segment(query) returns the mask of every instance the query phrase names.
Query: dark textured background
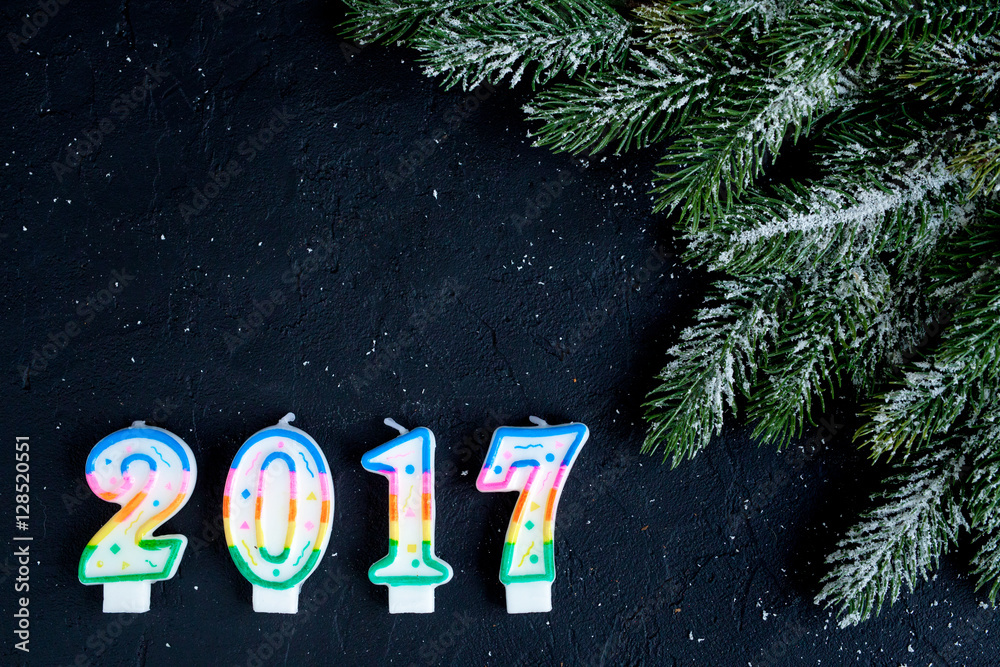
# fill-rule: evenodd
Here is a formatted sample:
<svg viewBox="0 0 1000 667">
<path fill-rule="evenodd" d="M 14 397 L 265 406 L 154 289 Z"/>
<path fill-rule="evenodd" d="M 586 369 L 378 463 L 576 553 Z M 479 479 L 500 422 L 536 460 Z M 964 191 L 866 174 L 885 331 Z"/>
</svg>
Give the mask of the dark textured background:
<svg viewBox="0 0 1000 667">
<path fill-rule="evenodd" d="M 637 453 L 643 437 L 640 404 L 677 333 L 699 302 L 703 280 L 670 258 L 661 266 L 654 253 L 678 251 L 646 194 L 655 153 L 580 161 L 531 147 L 521 112 L 525 91 L 499 87 L 474 102 L 421 76 L 413 52 L 372 46 L 348 58 L 337 29 L 344 7 L 329 2 L 238 2 L 221 18 L 211 3 L 69 2 L 15 52 L 6 36 L 0 48 L 0 147 L 3 395 L 0 515 L 13 516 L 13 437 L 29 435 L 32 449 L 31 664 L 339 664 L 995 665 L 1000 626 L 961 571 L 967 553 L 950 557 L 939 575 L 862 628 L 838 630 L 831 613 L 811 604 L 824 555 L 865 504 L 878 476 L 850 443 L 850 404 L 838 406 L 832 420 L 845 425 L 822 452 L 776 451 L 734 426 L 698 459 L 673 470 Z M 316 611 L 293 618 L 252 613 L 249 584 L 238 574 L 215 527 L 228 465 L 242 440 L 290 410 L 324 448 L 335 475 L 336 514 L 328 555 L 303 590 L 302 605 Z M 75 570 L 84 543 L 114 512 L 83 484 L 85 455 L 101 437 L 144 417 L 184 437 L 198 457 L 200 476 L 192 500 L 161 532 L 182 532 L 193 540 L 175 579 L 153 587 L 152 612 L 138 616 L 102 615 L 100 588 L 79 585 Z M 566 486 L 556 534 L 555 610 L 547 615 L 507 616 L 497 575 L 503 532 L 516 496 L 478 493 L 473 486 L 487 433 L 500 422 L 526 425 L 529 414 L 587 423 L 593 433 Z M 360 454 L 392 437 L 384 416 L 431 428 L 438 436 L 438 553 L 455 567 L 455 579 L 439 590 L 433 616 L 389 616 L 384 588 L 369 584 L 365 571 L 387 550 L 385 480 L 360 469 Z M 3 662 L 21 663 L 27 656 L 13 650 L 12 524 L 0 560 Z M 237 174 L 200 212 L 185 217 L 181 208 L 233 159 Z M 287 126 L 251 158 L 240 145 L 269 122 L 274 109 L 290 114 Z M 15 0 L 0 12 L 2 32 L 17 32 L 36 1 Z M 33 356 L 69 323 L 81 331 L 50 360 Z M 155 65 L 163 80 L 130 108 L 120 103 Z M 90 308 L 117 271 L 129 279 L 111 305 Z M 106 117 L 113 125 L 91 151 L 78 142 Z M 286 620 L 294 623 L 294 637 L 274 650 L 266 643 Z M 81 166 L 55 172 L 52 164 L 82 145 Z M 512 218 L 539 197 L 543 206 L 519 231 Z M 541 194 L 563 174 L 572 179 L 550 202 Z"/>
</svg>

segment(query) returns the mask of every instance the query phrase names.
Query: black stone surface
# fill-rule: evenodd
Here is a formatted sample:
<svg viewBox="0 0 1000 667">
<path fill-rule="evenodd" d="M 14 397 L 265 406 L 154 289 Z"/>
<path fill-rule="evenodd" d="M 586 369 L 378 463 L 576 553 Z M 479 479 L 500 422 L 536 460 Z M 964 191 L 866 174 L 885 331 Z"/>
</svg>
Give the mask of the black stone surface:
<svg viewBox="0 0 1000 667">
<path fill-rule="evenodd" d="M 50 1 L 57 9 L 31 37 L 21 18 L 42 11 L 37 0 L 16 0 L 0 10 L 3 121 L 0 125 L 3 405 L 0 435 L 0 514 L 9 521 L 0 533 L 0 655 L 5 664 L 188 665 L 192 664 L 693 665 L 996 665 L 1000 624 L 963 570 L 968 553 L 946 558 L 939 575 L 862 627 L 839 630 L 831 613 L 812 604 L 824 554 L 863 508 L 880 475 L 850 443 L 852 405 L 839 405 L 830 418 L 843 426 L 822 451 L 776 450 L 734 425 L 700 457 L 674 470 L 638 453 L 643 435 L 640 405 L 667 350 L 700 301 L 704 280 L 667 253 L 678 252 L 666 222 L 651 213 L 648 186 L 656 152 L 581 161 L 530 147 L 521 90 L 444 91 L 420 73 L 414 52 L 385 47 L 345 48 L 337 28 L 344 7 L 319 0 L 215 3 Z M 303 613 L 291 618 L 253 613 L 249 586 L 231 562 L 217 524 L 230 458 L 245 438 L 291 411 L 324 448 L 336 478 L 335 528 L 326 557 L 302 591 Z M 174 580 L 154 585 L 151 612 L 135 616 L 102 615 L 100 588 L 79 585 L 76 570 L 81 549 L 114 510 L 88 491 L 83 477 L 86 454 L 100 438 L 140 418 L 180 434 L 193 448 L 201 471 L 193 499 L 160 533 L 182 532 L 193 540 Z M 553 613 L 508 617 L 497 575 L 502 540 L 515 495 L 477 493 L 474 482 L 489 432 L 500 423 L 525 424 L 529 415 L 588 423 L 592 434 L 564 490 L 557 532 Z M 436 614 L 390 617 L 384 588 L 368 583 L 367 567 L 387 552 L 385 480 L 360 469 L 360 454 L 392 437 L 385 417 L 431 428 L 438 438 L 438 554 L 454 566 L 454 580 L 438 590 Z M 30 522 L 25 533 L 14 528 L 14 441 L 30 437 Z M 14 535 L 30 535 L 30 592 L 18 594 Z M 30 654 L 15 650 L 15 612 L 22 594 L 30 599 Z"/>
</svg>

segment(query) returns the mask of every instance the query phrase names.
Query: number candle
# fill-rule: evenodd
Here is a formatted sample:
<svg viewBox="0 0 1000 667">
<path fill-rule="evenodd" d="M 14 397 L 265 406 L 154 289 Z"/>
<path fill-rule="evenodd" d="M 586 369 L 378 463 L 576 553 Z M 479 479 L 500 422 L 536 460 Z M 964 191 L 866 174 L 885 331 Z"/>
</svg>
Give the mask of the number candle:
<svg viewBox="0 0 1000 667">
<path fill-rule="evenodd" d="M 226 482 L 223 500 L 223 522 L 229 552 L 241 574 L 252 583 L 253 611 L 275 613 L 297 613 L 300 585 L 316 568 L 328 545 L 334 501 L 334 490 L 326 459 L 315 440 L 303 431 L 289 424 L 296 416 L 289 412 L 277 425 L 263 429 L 249 438 L 235 455 Z"/>
<path fill-rule="evenodd" d="M 551 426 L 540 418 L 530 417 L 535 427 L 500 427 L 494 433 L 483 467 L 477 480 L 477 488 L 482 492 L 503 491 L 520 491 L 519 497 L 509 523 L 502 555 L 500 579 L 506 587 L 507 613 L 551 612 L 551 586 L 555 576 L 553 537 L 557 506 L 566 479 L 581 449 L 589 437 L 589 431 L 585 425 L 579 423 Z"/>
<path fill-rule="evenodd" d="M 389 554 L 373 564 L 369 571 L 369 579 L 375 584 L 388 586 L 389 613 L 432 613 L 434 609 L 434 588 L 451 580 L 452 567 L 434 554 L 435 516 L 434 487 L 434 465 L 435 437 L 429 429 L 422 427 L 409 431 L 389 418 L 384 423 L 400 431 L 400 436 L 362 456 L 363 469 L 387 476 L 389 483 Z"/>
<path fill-rule="evenodd" d="M 132 426 L 107 435 L 91 450 L 86 463 L 86 478 L 91 489 L 102 499 L 122 505 L 122 509 L 93 537 L 83 551 L 78 570 L 79 578 L 84 585 L 104 585 L 103 611 L 107 613 L 145 612 L 150 609 L 151 581 L 171 579 L 175 574 L 187 544 L 187 537 L 180 535 L 153 536 L 152 532 L 176 513 L 185 505 L 196 482 L 197 468 L 192 451 L 182 439 L 164 429 L 148 426 L 142 421 L 135 421 Z"/>
</svg>

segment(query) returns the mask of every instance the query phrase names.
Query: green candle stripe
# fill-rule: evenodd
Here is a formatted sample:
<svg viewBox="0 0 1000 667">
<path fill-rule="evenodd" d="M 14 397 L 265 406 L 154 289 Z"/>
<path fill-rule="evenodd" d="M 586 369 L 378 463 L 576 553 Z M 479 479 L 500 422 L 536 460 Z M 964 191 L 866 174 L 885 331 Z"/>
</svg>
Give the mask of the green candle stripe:
<svg viewBox="0 0 1000 667">
<path fill-rule="evenodd" d="M 174 564 L 186 543 L 185 539 L 173 538 L 142 539 L 136 544 L 139 548 L 152 554 L 160 554 L 164 548 L 169 549 L 169 555 L 161 571 L 132 574 L 119 574 L 91 577 L 86 574 L 86 566 L 97 550 L 98 545 L 87 545 L 82 553 L 78 569 L 78 575 L 81 582 L 85 584 L 99 584 L 129 581 L 145 581 L 164 580 L 170 578 Z"/>
</svg>

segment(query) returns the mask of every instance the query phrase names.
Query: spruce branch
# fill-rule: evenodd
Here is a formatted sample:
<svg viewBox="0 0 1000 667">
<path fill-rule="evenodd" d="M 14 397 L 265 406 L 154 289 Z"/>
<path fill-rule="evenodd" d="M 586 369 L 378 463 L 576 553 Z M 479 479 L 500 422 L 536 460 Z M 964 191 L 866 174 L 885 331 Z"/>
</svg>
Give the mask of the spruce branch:
<svg viewBox="0 0 1000 667">
<path fill-rule="evenodd" d="M 655 143 L 675 132 L 702 110 L 702 102 L 724 89 L 730 79 L 738 79 L 751 70 L 746 55 L 732 48 L 734 32 L 744 31 L 755 34 L 765 29 L 780 11 L 773 2 L 722 3 L 718 5 L 683 0 L 676 2 L 664 2 L 638 7 L 633 11 L 640 30 L 628 60 L 634 65 L 628 69 L 615 68 L 586 77 L 577 82 L 555 86 L 524 107 L 530 118 L 543 124 L 534 134 L 537 146 L 548 146 L 557 151 L 596 153 L 610 146 L 616 154 Z"/>
<path fill-rule="evenodd" d="M 906 239 L 897 246 L 911 252 L 935 244 L 940 226 L 952 228 L 963 223 L 966 213 L 962 208 L 949 209 L 949 187 L 957 180 L 939 159 L 936 164 L 913 167 L 893 164 L 840 174 L 835 173 L 815 183 L 777 188 L 777 196 L 753 194 L 722 216 L 711 231 L 692 236 L 687 256 L 700 258 L 710 269 L 738 275 L 752 274 L 777 265 L 793 275 L 825 263 L 849 264 L 868 260 L 885 250 L 890 240 Z"/>
<path fill-rule="evenodd" d="M 843 269 L 836 267 L 812 274 L 790 293 L 782 306 L 774 345 L 760 364 L 767 381 L 758 384 L 753 392 L 746 415 L 755 422 L 754 437 L 763 437 L 780 448 L 786 446 L 793 437 L 801 436 L 805 423 L 816 424 L 812 416 L 814 398 L 820 403 L 820 410 L 825 412 L 825 402 L 837 389 L 848 366 L 842 361 L 857 338 L 870 330 L 872 322 L 882 309 L 889 295 L 889 275 L 877 262 Z"/>
<path fill-rule="evenodd" d="M 678 130 L 698 107 L 699 102 L 708 98 L 714 88 L 712 75 L 707 70 L 666 60 L 635 51 L 631 58 L 636 64 L 637 71 L 598 73 L 578 82 L 558 85 L 539 94 L 535 100 L 523 107 L 530 119 L 543 124 L 533 134 L 536 146 L 547 146 L 557 151 L 596 153 L 610 147 L 616 154 L 655 143 Z"/>
<path fill-rule="evenodd" d="M 754 369 L 763 348 L 769 345 L 778 324 L 771 313 L 785 291 L 785 286 L 764 281 L 722 281 L 716 287 L 718 305 L 701 309 L 696 315 L 697 323 L 684 331 L 680 343 L 668 352 L 673 358 L 658 376 L 663 383 L 651 392 L 644 407 L 652 425 L 642 450 L 649 453 L 662 449 L 664 460 L 671 457 L 674 467 L 686 458 L 692 458 L 721 430 L 726 407 L 735 412 L 737 394 L 747 396 L 754 380 Z"/>
<path fill-rule="evenodd" d="M 987 409 L 996 392 L 996 384 L 1000 365 L 1000 269 L 988 268 L 989 276 L 966 295 L 950 327 L 944 332 L 940 343 L 929 361 L 914 363 L 914 369 L 904 375 L 902 386 L 888 393 L 883 400 L 867 409 L 871 419 L 858 430 L 857 437 L 865 439 L 874 456 L 889 455 L 901 450 L 905 452 L 924 446 L 932 440 L 953 431 L 953 426 L 961 415 L 965 421 L 974 420 Z"/>
<path fill-rule="evenodd" d="M 424 0 L 414 1 L 384 0 L 348 0 L 349 9 L 344 26 L 345 30 L 361 43 L 391 43 L 411 37 L 420 26 L 433 21 L 443 14 L 471 11 L 481 8 L 514 4 L 514 0 L 497 0 L 493 2 L 486 0 Z"/>
<path fill-rule="evenodd" d="M 443 76 L 444 87 L 460 85 L 467 89 L 484 82 L 496 84 L 508 77 L 515 86 L 530 68 L 532 85 L 544 84 L 560 73 L 574 74 L 621 63 L 630 43 L 630 24 L 610 6 L 599 0 L 530 0 L 524 3 L 502 3 L 498 5 L 485 5 L 459 15 L 447 12 L 417 29 L 412 44 L 422 53 L 425 72 L 430 76 Z"/>
<path fill-rule="evenodd" d="M 934 301 L 927 293 L 930 280 L 922 271 L 900 277 L 892 276 L 880 311 L 875 314 L 868 329 L 859 332 L 846 351 L 847 369 L 856 395 L 869 396 L 894 378 L 894 373 L 927 348 L 942 327 L 948 315 L 943 308 L 935 309 Z"/>
<path fill-rule="evenodd" d="M 756 40 L 766 33 L 786 15 L 790 5 L 798 4 L 798 0 L 784 2 L 772 0 L 724 1 L 706 2 L 699 0 L 672 0 L 639 5 L 633 11 L 636 20 L 645 35 L 644 42 L 659 49 L 666 49 L 684 58 L 701 53 L 720 55 L 730 54 L 743 48 L 740 38 L 748 37 Z"/>
<path fill-rule="evenodd" d="M 903 378 L 903 386 L 888 393 L 882 401 L 867 409 L 870 419 L 857 431 L 856 439 L 863 439 L 874 457 L 893 454 L 899 451 L 907 453 L 947 434 L 966 407 L 969 396 L 963 386 L 965 375 L 961 366 L 942 363 L 914 362 L 912 370 L 907 371 Z"/>
<path fill-rule="evenodd" d="M 968 169 L 971 173 L 971 187 L 969 195 L 974 196 L 981 193 L 996 197 L 1000 194 L 1000 128 L 994 115 L 990 126 L 984 129 L 979 135 L 979 139 L 973 142 L 959 155 L 952 162 L 952 167 L 957 170 Z"/>
<path fill-rule="evenodd" d="M 842 92 L 837 71 L 832 69 L 808 69 L 778 79 L 751 74 L 730 83 L 727 93 L 733 97 L 730 103 L 707 111 L 691 129 L 692 136 L 677 140 L 659 164 L 655 175 L 653 192 L 658 195 L 653 209 L 659 211 L 681 207 L 681 224 L 696 232 L 702 223 L 710 228 L 748 188 L 765 167 L 765 161 L 776 156 L 788 133 L 795 142 L 803 134 L 807 134 L 814 118 L 829 109 Z"/>
<path fill-rule="evenodd" d="M 957 539 L 960 529 L 967 527 L 956 492 L 965 458 L 959 451 L 946 448 L 896 465 L 892 476 L 884 484 L 892 490 L 876 494 L 873 499 L 878 505 L 850 530 L 826 562 L 834 567 L 823 579 L 823 586 L 816 598 L 817 603 L 837 607 L 841 627 L 857 624 L 878 613 L 885 604 L 894 604 L 904 587 L 911 592 L 920 579 L 926 580 L 930 570 L 937 566 L 940 557 Z"/>
<path fill-rule="evenodd" d="M 788 32 L 768 38 L 777 43 L 776 54 L 789 70 L 821 66 L 838 69 L 849 63 L 856 68 L 873 65 L 884 58 L 895 58 L 906 52 L 946 39 L 953 43 L 960 43 L 981 35 L 988 35 L 997 28 L 998 19 L 994 8 L 947 0 L 922 0 L 915 2 L 904 0 L 825 0 L 817 3 L 803 3 L 791 12 L 787 22 Z"/>
<path fill-rule="evenodd" d="M 995 420 L 1000 414 L 999 406 L 993 405 L 993 421 L 970 438 L 966 449 L 979 450 L 968 483 L 971 489 L 968 505 L 969 521 L 976 540 L 976 551 L 972 559 L 973 572 L 978 578 L 977 587 L 987 588 L 990 601 L 995 605 L 1000 586 L 1000 424 Z"/>
<path fill-rule="evenodd" d="M 995 98 L 1000 91 L 1000 37 L 989 34 L 983 36 L 976 35 L 967 40 L 956 42 L 946 39 L 914 49 L 907 60 L 899 76 L 907 85 L 908 90 L 919 93 L 920 99 L 954 103 L 959 100 L 976 101 Z"/>
</svg>

